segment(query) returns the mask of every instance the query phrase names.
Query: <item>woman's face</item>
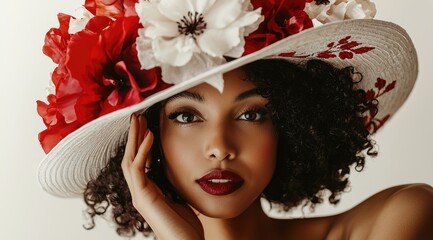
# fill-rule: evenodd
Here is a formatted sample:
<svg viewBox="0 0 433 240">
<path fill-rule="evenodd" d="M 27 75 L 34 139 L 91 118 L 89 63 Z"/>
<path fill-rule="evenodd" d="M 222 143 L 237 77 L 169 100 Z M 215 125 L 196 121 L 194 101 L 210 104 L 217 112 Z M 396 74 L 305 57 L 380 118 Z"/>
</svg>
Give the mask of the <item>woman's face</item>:
<svg viewBox="0 0 433 240">
<path fill-rule="evenodd" d="M 178 192 L 193 208 L 210 217 L 230 218 L 240 214 L 258 198 L 271 179 L 274 171 L 276 159 L 277 136 L 266 106 L 268 100 L 257 94 L 255 85 L 245 79 L 242 70 L 234 70 L 224 75 L 225 82 L 224 90 L 222 94 L 208 84 L 202 84 L 190 89 L 167 100 L 163 105 L 161 113 L 161 141 L 166 163 L 166 175 Z"/>
</svg>

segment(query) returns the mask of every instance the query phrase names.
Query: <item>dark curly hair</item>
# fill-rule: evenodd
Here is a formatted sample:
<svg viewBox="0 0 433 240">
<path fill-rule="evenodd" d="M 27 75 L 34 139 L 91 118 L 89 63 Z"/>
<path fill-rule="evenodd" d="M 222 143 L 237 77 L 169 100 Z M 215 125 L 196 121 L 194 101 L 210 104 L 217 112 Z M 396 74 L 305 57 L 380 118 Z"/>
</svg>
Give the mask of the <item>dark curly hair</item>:
<svg viewBox="0 0 433 240">
<path fill-rule="evenodd" d="M 319 60 L 311 60 L 298 64 L 291 63 L 285 60 L 268 59 L 254 62 L 243 67 L 247 78 L 256 85 L 260 94 L 269 100 L 268 106 L 279 137 L 277 159 L 277 165 L 272 179 L 263 192 L 263 196 L 274 205 L 278 205 L 285 211 L 301 204 L 312 206 L 322 202 L 325 191 L 330 192 L 329 201 L 334 204 L 338 202 L 341 194 L 347 186 L 351 166 L 355 165 L 356 169 L 361 171 L 365 161 L 365 155 L 376 156 L 375 144 L 366 128 L 366 124 L 362 117 L 363 113 L 371 110 L 377 112 L 377 100 L 368 101 L 364 90 L 356 88 L 356 84 L 362 80 L 362 74 L 354 72 L 353 67 L 338 69 L 329 64 Z M 137 230 L 147 236 L 152 234 L 152 230 L 142 217 L 133 207 L 130 194 L 120 164 L 123 157 L 123 149 L 108 164 L 96 179 L 89 182 L 83 196 L 91 219 L 88 228 L 93 228 L 95 216 L 104 214 L 110 209 L 117 225 L 117 232 L 121 235 L 134 235 Z M 182 201 L 176 193 L 174 188 L 164 175 L 164 161 L 155 161 L 151 163 L 151 170 L 146 174 L 160 187 L 164 193 L 178 202 Z M 159 138 L 159 114 L 162 104 L 157 104 L 146 112 L 150 129 L 154 132 L 155 140 L 152 150 L 152 159 L 162 159 Z"/>
</svg>

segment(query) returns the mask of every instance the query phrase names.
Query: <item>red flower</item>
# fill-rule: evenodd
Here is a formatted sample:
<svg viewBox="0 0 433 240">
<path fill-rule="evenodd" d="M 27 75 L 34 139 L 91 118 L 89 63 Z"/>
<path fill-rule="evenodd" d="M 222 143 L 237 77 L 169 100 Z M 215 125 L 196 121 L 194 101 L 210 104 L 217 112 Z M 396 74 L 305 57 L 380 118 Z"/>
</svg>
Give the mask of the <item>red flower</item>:
<svg viewBox="0 0 433 240">
<path fill-rule="evenodd" d="M 86 0 L 84 5 L 86 9 L 90 11 L 93 15 L 98 16 L 103 16 L 116 18 L 121 17 L 136 16 L 137 14 L 135 10 L 135 4 L 139 1 L 135 0 Z"/>
<path fill-rule="evenodd" d="M 100 116 L 111 112 L 140 102 L 146 97 L 168 86 L 160 82 L 160 70 L 156 68 L 149 70 L 141 70 L 141 66 L 138 60 L 135 41 L 138 36 L 137 30 L 140 26 L 138 17 L 134 17 L 120 18 L 114 21 L 105 21 L 109 18 L 101 17 L 96 17 L 89 21 L 88 26 L 97 26 L 97 28 L 78 33 L 71 39 L 69 60 L 66 65 L 70 71 L 71 77 L 78 80 L 83 89 L 83 94 L 79 97 L 75 108 L 77 115 L 77 119 L 80 123 L 84 124 Z M 100 24 L 101 21 L 106 23 L 107 25 Z"/>
<path fill-rule="evenodd" d="M 47 129 L 39 133 L 38 137 L 44 151 L 47 153 L 62 139 L 69 134 L 80 127 L 82 125 L 75 121 L 68 123 L 66 122 L 64 117 L 59 110 L 62 108 L 58 106 L 56 96 L 52 94 L 47 97 L 49 104 L 45 104 L 43 101 L 37 101 L 37 109 L 38 113 L 43 119 Z"/>
<path fill-rule="evenodd" d="M 58 64 L 64 60 L 68 43 L 71 35 L 68 33 L 69 27 L 69 23 L 72 17 L 68 15 L 59 13 L 58 18 L 60 24 L 60 28 L 53 28 L 48 31 L 45 37 L 45 44 L 43 47 L 43 53 L 50 57 L 53 61 Z"/>
<path fill-rule="evenodd" d="M 304 11 L 305 5 L 305 0 L 273 0 L 269 1 L 253 0 L 251 2 L 255 9 L 261 7 L 262 7 L 262 14 L 265 18 L 257 30 L 246 37 L 246 41 L 244 55 L 246 55 L 271 44 L 288 36 L 298 33 L 305 29 L 313 27 L 313 23 L 309 17 Z"/>
<path fill-rule="evenodd" d="M 85 29 L 72 35 L 67 34 L 67 25 L 69 21 L 60 20 L 62 26 L 56 31 L 51 30 L 47 35 L 44 50 L 53 60 L 59 64 L 55 70 L 52 77 L 56 92 L 48 97 L 48 104 L 38 101 L 38 113 L 43 119 L 47 129 L 39 134 L 39 139 L 45 152 L 49 152 L 60 140 L 83 125 L 101 116 L 114 111 L 140 102 L 150 95 L 170 86 L 160 81 L 160 68 L 148 70 L 141 70 L 141 66 L 138 60 L 135 43 L 140 25 L 137 17 L 122 17 L 115 20 L 107 17 L 96 16 L 89 21 Z"/>
<path fill-rule="evenodd" d="M 64 14 L 59 14 L 58 18 L 60 25 L 59 29 L 53 28 L 48 31 L 45 37 L 45 43 L 43 47 L 43 52 L 59 65 L 54 70 L 52 74 L 52 81 L 56 89 L 64 91 L 56 91 L 56 95 L 51 94 L 47 97 L 48 105 L 41 101 L 37 101 L 37 106 L 38 114 L 42 117 L 47 129 L 39 134 L 39 139 L 45 152 L 49 152 L 62 138 L 79 127 L 77 124 L 74 109 L 78 96 L 82 93 L 82 88 L 76 80 L 70 78 L 69 70 L 66 68 L 65 64 L 67 57 L 68 46 L 71 38 L 71 34 L 69 34 L 69 22 L 74 17 Z"/>
<path fill-rule="evenodd" d="M 56 89 L 62 89 L 65 91 L 58 91 L 54 96 L 56 101 L 52 100 L 48 102 L 57 102 L 55 103 L 61 107 L 57 108 L 68 123 L 76 120 L 74 114 L 68 114 L 75 104 L 78 93 L 81 94 L 82 88 L 76 80 L 70 78 L 69 71 L 65 65 L 67 57 L 68 46 L 72 35 L 69 32 L 69 22 L 74 17 L 64 14 L 59 14 L 58 19 L 61 26 L 57 29 L 53 28 L 48 31 L 45 38 L 45 43 L 43 47 L 43 52 L 53 60 L 53 62 L 58 64 L 53 73 L 52 74 L 52 81 Z"/>
</svg>

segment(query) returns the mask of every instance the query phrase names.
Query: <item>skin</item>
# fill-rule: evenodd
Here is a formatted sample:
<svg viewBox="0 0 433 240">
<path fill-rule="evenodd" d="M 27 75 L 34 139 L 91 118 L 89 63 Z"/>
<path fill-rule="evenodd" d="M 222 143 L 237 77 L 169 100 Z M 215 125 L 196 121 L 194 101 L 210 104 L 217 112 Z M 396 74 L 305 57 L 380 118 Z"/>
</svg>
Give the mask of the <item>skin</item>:
<svg viewBox="0 0 433 240">
<path fill-rule="evenodd" d="M 201 85 L 169 99 L 164 105 L 161 115 L 161 141 L 167 167 L 166 172 L 171 183 L 175 184 L 180 195 L 195 209 L 205 215 L 216 218 L 233 218 L 241 213 L 254 202 L 269 182 L 274 172 L 276 157 L 277 136 L 271 118 L 265 113 L 259 113 L 267 110 L 266 105 L 268 101 L 254 91 L 255 86 L 247 81 L 226 81 L 227 88 L 222 95 L 208 84 Z M 245 180 L 241 188 L 231 194 L 216 197 L 203 191 L 196 182 L 202 176 L 214 169 L 223 170 L 229 170 L 238 174 Z M 227 74 L 226 79 L 241 79 L 240 71 Z"/>
<path fill-rule="evenodd" d="M 282 220 L 269 218 L 262 210 L 260 202 L 260 194 L 269 182 L 274 171 L 278 138 L 271 120 L 265 111 L 257 111 L 257 109 L 266 109 L 267 100 L 255 94 L 250 94 L 242 99 L 238 98 L 256 87 L 244 79 L 242 70 L 235 70 L 224 75 L 225 81 L 225 90 L 221 94 L 205 83 L 169 99 L 164 103 L 161 113 L 161 141 L 166 163 L 166 174 L 180 195 L 187 201 L 188 205 L 176 204 L 162 194 L 156 185 L 145 176 L 145 169 L 150 159 L 148 155 L 153 141 L 153 134 L 148 130 L 144 117 L 133 115 L 124 157 L 121 165 L 132 196 L 134 206 L 152 228 L 159 239 L 241 239 L 348 239 L 391 239 L 395 240 L 414 239 L 433 239 L 433 231 L 430 225 L 433 221 L 433 191 L 430 186 L 419 184 L 399 186 L 387 189 L 371 197 L 349 211 L 333 216 L 319 218 Z M 241 188 L 230 194 L 222 196 L 211 195 L 203 191 L 195 181 L 208 172 L 215 169 L 228 169 L 240 175 L 245 181 Z"/>
</svg>

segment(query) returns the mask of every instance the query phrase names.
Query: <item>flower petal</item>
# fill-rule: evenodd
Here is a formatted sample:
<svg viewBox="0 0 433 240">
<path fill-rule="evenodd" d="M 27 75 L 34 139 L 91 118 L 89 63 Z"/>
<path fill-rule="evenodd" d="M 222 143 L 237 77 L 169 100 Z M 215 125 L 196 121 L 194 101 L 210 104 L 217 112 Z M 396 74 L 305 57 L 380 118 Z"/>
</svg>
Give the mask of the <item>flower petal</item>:
<svg viewBox="0 0 433 240">
<path fill-rule="evenodd" d="M 161 0 L 157 7 L 157 11 L 164 15 L 164 16 L 172 21 L 176 22 L 180 20 L 188 11 L 194 11 L 193 6 L 189 3 L 192 1 L 183 1 Z"/>
<path fill-rule="evenodd" d="M 187 15 L 188 12 L 195 13 L 193 12 L 204 13 L 210 7 L 214 4 L 216 0 L 188 0 L 184 1 L 174 0 L 162 0 L 158 6 L 158 10 L 164 15 L 171 20 L 175 22 L 180 21 L 183 17 Z"/>
<path fill-rule="evenodd" d="M 347 7 L 347 3 L 343 2 L 339 3 L 341 4 L 331 6 L 330 10 L 328 11 L 329 13 L 328 19 L 327 20 L 328 22 L 332 22 L 337 21 L 344 20 L 346 12 Z"/>
<path fill-rule="evenodd" d="M 154 19 L 155 19 L 155 15 L 161 15 L 159 12 L 155 11 L 159 2 L 156 1 L 152 1 L 140 0 L 136 3 L 135 8 L 135 12 L 136 10 L 137 14 L 141 20 Z"/>
<path fill-rule="evenodd" d="M 84 8 L 82 8 L 82 15 L 83 17 L 78 19 L 72 18 L 71 19 L 69 25 L 69 32 L 70 34 L 74 34 L 84 29 L 85 29 L 85 27 L 89 21 L 93 16 L 91 12 L 90 12 Z"/>
<path fill-rule="evenodd" d="M 216 0 L 196 0 L 194 4 L 194 8 L 197 12 L 202 13 L 206 13 L 209 9 L 210 8 L 215 4 Z"/>
<path fill-rule="evenodd" d="M 246 36 L 253 32 L 257 30 L 260 24 L 264 19 L 264 18 L 261 14 L 261 9 L 256 9 L 255 11 L 246 13 L 241 17 L 234 23 L 230 26 L 233 26 L 244 27 L 245 30 L 243 35 L 240 36 Z"/>
<path fill-rule="evenodd" d="M 214 4 L 208 11 L 204 13 L 204 19 L 207 24 L 207 27 L 211 29 L 217 28 L 218 29 L 226 27 L 232 23 L 237 20 L 237 18 L 241 15 L 242 11 L 242 4 L 240 0 L 217 0 Z"/>
<path fill-rule="evenodd" d="M 146 23 L 150 23 L 150 25 L 147 25 L 144 29 L 145 36 L 154 39 L 158 37 L 166 37 L 170 38 L 178 36 L 180 34 L 178 30 L 178 26 L 175 22 L 160 20 L 162 21 L 158 21 L 152 22 L 154 21 L 145 22 L 146 25 Z"/>
<path fill-rule="evenodd" d="M 330 0 L 328 4 L 320 4 L 318 5 L 314 2 L 306 2 L 304 10 L 309 16 L 312 20 L 315 27 L 325 23 L 347 19 L 367 19 L 375 17 L 376 11 L 375 4 L 368 0 Z"/>
<path fill-rule="evenodd" d="M 138 59 L 143 69 L 150 69 L 155 67 L 156 65 L 157 67 L 158 62 L 154 56 L 153 50 L 152 47 L 152 40 L 149 38 L 144 37 L 144 29 L 140 29 L 138 30 L 139 36 L 136 41 L 136 46 L 138 54 Z"/>
<path fill-rule="evenodd" d="M 364 11 L 367 16 L 367 18 L 371 19 L 374 18 L 377 12 L 375 3 L 371 2 L 369 1 L 371 0 L 366 0 L 368 1 L 363 1 L 359 4 L 362 4 L 362 7 Z"/>
<path fill-rule="evenodd" d="M 177 24 L 169 19 L 158 11 L 157 10 L 157 6 L 155 2 L 140 1 L 136 6 L 137 10 L 139 13 L 140 21 L 143 25 L 145 29 L 145 36 L 152 38 L 155 38 L 161 36 L 170 37 L 174 37 L 180 34 L 177 29 Z"/>
<path fill-rule="evenodd" d="M 218 66 L 226 62 L 224 58 L 216 58 L 201 54 L 194 54 L 190 61 L 186 65 L 182 67 L 175 67 L 168 65 L 161 65 L 162 75 L 162 80 L 167 83 L 177 84 L 192 78 L 216 66 Z M 216 76 L 206 81 L 208 83 L 214 87 L 221 92 L 223 91 L 223 79 L 221 74 L 220 76 Z"/>
<path fill-rule="evenodd" d="M 347 3 L 347 7 L 346 18 L 353 19 L 363 19 L 367 17 L 362 8 L 362 5 L 355 2 L 355 1 Z"/>
<path fill-rule="evenodd" d="M 231 50 L 225 53 L 224 56 L 235 58 L 241 57 L 243 53 L 245 49 L 244 50 L 245 42 L 245 38 L 241 37 L 240 40 L 239 44 L 231 49 Z M 242 36 L 244 31 L 245 30 L 240 30 L 240 35 Z"/>
<path fill-rule="evenodd" d="M 210 29 L 206 31 L 201 35 L 197 39 L 197 43 L 200 49 L 211 56 L 216 57 L 222 57 L 225 53 L 229 51 L 240 43 L 239 28 L 232 27 L 234 28 L 220 29 Z M 224 38 L 220 37 L 224 35 Z"/>
<path fill-rule="evenodd" d="M 152 48 L 153 48 L 155 58 L 159 61 L 163 63 L 169 64 L 175 66 L 182 66 L 186 64 L 190 60 L 192 56 L 194 51 L 196 51 L 197 47 L 193 39 L 182 35 L 178 37 L 173 39 L 167 40 L 160 38 L 154 40 Z"/>
<path fill-rule="evenodd" d="M 217 74 L 219 75 L 214 75 L 209 78 L 209 80 L 206 80 L 206 84 L 207 83 L 218 90 L 221 94 L 223 92 L 224 88 L 224 82 L 223 75 L 221 74 Z"/>
</svg>

